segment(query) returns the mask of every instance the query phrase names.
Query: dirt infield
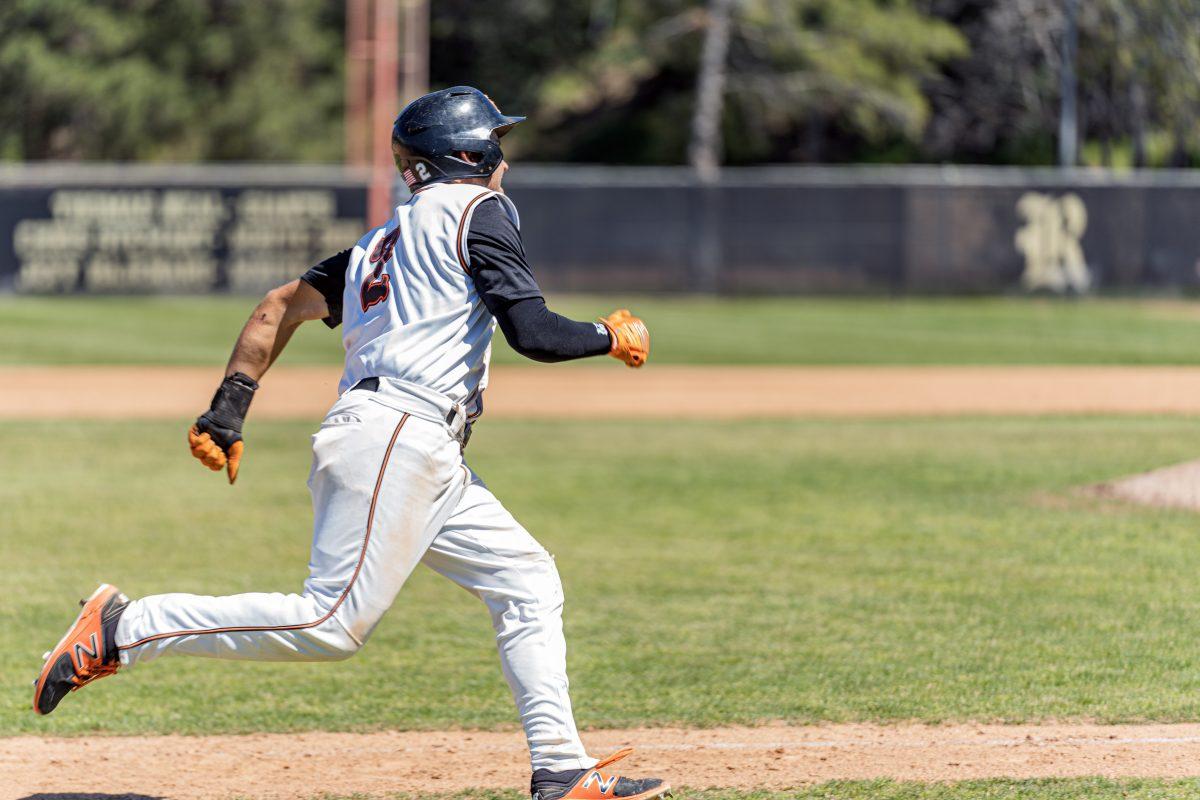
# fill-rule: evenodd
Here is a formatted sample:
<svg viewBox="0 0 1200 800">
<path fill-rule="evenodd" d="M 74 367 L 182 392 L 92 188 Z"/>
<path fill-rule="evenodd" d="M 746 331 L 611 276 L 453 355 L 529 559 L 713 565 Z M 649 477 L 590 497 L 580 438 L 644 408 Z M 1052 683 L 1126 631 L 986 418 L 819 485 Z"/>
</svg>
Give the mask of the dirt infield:
<svg viewBox="0 0 1200 800">
<path fill-rule="evenodd" d="M 639 372 L 609 364 L 573 367 L 501 366 L 494 369 L 486 403 L 488 417 L 629 418 L 847 417 L 970 414 L 1115 413 L 1200 413 L 1200 368 L 1027 366 L 1017 367 L 809 367 L 652 366 Z M 0 367 L 0 418 L 189 418 L 208 403 L 220 371 L 209 368 L 143 367 Z M 256 418 L 321 418 L 336 394 L 337 368 L 277 368 L 267 375 L 252 412 Z"/>
<path fill-rule="evenodd" d="M 1081 724 L 1025 726 L 979 725 L 924 726 L 914 725 L 880 726 L 855 724 L 796 727 L 773 725 L 757 728 L 616 730 L 591 732 L 584 737 L 593 753 L 603 753 L 628 743 L 639 747 L 628 763 L 629 772 L 662 775 L 679 787 L 782 788 L 839 779 L 893 778 L 902 780 L 947 781 L 994 777 L 1186 777 L 1200 775 L 1200 724 L 1105 726 Z M 516 732 L 389 732 L 368 734 L 330 733 L 276 734 L 222 737 L 101 737 L 70 739 L 0 738 L 0 799 L 97 793 L 200 800 L 235 796 L 263 800 L 336 795 L 447 791 L 472 787 L 521 788 L 528 780 L 523 738 Z"/>
</svg>

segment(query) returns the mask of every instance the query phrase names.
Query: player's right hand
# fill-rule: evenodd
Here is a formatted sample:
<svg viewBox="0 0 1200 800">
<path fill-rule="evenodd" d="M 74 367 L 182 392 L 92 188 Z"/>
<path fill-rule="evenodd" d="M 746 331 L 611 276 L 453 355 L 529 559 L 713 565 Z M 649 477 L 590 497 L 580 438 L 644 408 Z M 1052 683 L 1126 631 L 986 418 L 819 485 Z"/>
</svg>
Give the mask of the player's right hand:
<svg viewBox="0 0 1200 800">
<path fill-rule="evenodd" d="M 608 316 L 600 319 L 610 333 L 611 346 L 610 355 L 635 368 L 642 366 L 648 357 L 650 349 L 650 337 L 644 321 L 633 315 L 626 309 L 619 309 Z"/>
<path fill-rule="evenodd" d="M 257 382 L 239 371 L 224 379 L 214 396 L 210 409 L 200 416 L 188 432 L 188 442 L 192 455 L 213 471 L 227 470 L 229 483 L 233 484 L 236 480 L 244 448 L 242 428 L 251 401 L 258 386 Z"/>
</svg>

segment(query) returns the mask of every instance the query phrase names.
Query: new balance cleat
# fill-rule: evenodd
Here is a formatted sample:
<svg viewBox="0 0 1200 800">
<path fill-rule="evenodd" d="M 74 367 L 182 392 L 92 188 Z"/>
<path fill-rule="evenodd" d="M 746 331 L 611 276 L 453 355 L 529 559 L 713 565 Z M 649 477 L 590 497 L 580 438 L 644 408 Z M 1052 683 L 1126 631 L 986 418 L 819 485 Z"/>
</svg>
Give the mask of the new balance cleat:
<svg viewBox="0 0 1200 800">
<path fill-rule="evenodd" d="M 544 769 L 535 771 L 531 783 L 531 800 L 608 800 L 615 797 L 624 800 L 648 800 L 671 796 L 670 786 L 661 779 L 633 779 L 603 772 L 602 768 L 622 759 L 633 752 L 632 748 L 624 748 L 597 763 L 593 768 L 555 772 Z"/>
<path fill-rule="evenodd" d="M 116 624 L 129 601 L 117 588 L 103 583 L 88 599 L 79 601 L 82 609 L 72 626 L 54 648 L 43 655 L 44 666 L 34 684 L 33 707 L 36 713 L 44 715 L 54 710 L 65 695 L 95 680 L 115 673 L 119 666 L 118 652 L 114 639 Z"/>
</svg>

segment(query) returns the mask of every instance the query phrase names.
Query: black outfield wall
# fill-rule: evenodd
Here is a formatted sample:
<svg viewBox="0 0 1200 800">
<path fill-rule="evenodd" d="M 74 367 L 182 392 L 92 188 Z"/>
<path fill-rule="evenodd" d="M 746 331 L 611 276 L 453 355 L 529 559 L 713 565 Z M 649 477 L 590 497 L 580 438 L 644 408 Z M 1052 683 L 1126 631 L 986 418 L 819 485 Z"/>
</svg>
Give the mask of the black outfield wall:
<svg viewBox="0 0 1200 800">
<path fill-rule="evenodd" d="M 827 292 L 991 293 L 1036 290 L 1084 291 L 1193 288 L 1200 284 L 1200 173 L 1172 172 L 1108 173 L 1085 170 L 1072 171 L 969 168 L 774 168 L 726 170 L 718 187 L 700 186 L 684 170 L 580 170 L 578 175 L 540 168 L 513 169 L 510 193 L 519 204 L 530 254 L 553 268 L 553 285 L 569 289 L 646 288 L 677 290 L 715 290 L 731 293 Z M 1080 259 L 1087 279 L 1077 278 Z"/>
<path fill-rule="evenodd" d="M 161 293 L 256 292 L 296 277 L 306 264 L 354 243 L 361 234 L 367 198 L 363 178 L 335 169 L 300 167 L 208 166 L 145 166 L 44 164 L 0 168 L 0 290 L 36 294 L 81 292 L 104 293 Z"/>
<path fill-rule="evenodd" d="M 979 168 L 820 168 L 778 167 L 726 170 L 717 185 L 698 184 L 687 170 L 517 165 L 505 184 L 520 209 L 527 251 L 541 281 L 548 290 L 779 292 L 966 293 L 1191 289 L 1200 283 L 1200 175 L 1184 172 L 1123 173 Z M 366 177 L 336 168 L 288 166 L 143 166 L 44 164 L 0 167 L 0 290 L 28 293 L 89 292 L 255 292 L 298 275 L 311 262 L 353 243 L 365 228 Z"/>
</svg>

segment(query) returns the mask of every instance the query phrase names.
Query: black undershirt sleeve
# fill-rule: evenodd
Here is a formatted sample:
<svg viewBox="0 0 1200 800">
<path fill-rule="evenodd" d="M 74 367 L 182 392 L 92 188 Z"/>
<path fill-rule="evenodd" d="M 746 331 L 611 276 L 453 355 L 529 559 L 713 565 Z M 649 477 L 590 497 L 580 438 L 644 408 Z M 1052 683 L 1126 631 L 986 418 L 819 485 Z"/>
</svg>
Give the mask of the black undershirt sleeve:
<svg viewBox="0 0 1200 800">
<path fill-rule="evenodd" d="M 507 302 L 542 297 L 542 292 L 528 264 L 519 230 L 502 205 L 500 199 L 493 197 L 479 204 L 472 216 L 467 238 L 470 271 L 478 291 L 491 310 L 491 304 L 498 301 Z"/>
<path fill-rule="evenodd" d="M 549 310 L 541 297 L 515 301 L 492 312 L 510 346 L 521 355 L 536 361 L 551 363 L 607 354 L 611 346 L 607 329 L 600 323 L 577 322 Z"/>
<path fill-rule="evenodd" d="M 316 264 L 303 274 L 300 279 L 321 293 L 325 300 L 330 314 L 322 320 L 329 328 L 336 328 L 342 322 L 342 301 L 351 249 L 346 249 Z"/>
<path fill-rule="evenodd" d="M 533 360 L 544 362 L 558 362 L 609 353 L 610 348 L 609 334 L 603 324 L 574 321 L 550 311 L 546 306 L 540 289 L 527 262 L 519 231 L 496 197 L 481 203 L 474 212 L 467 239 L 467 247 L 472 278 L 484 304 L 496 319 L 509 345 L 518 353 Z"/>
</svg>

